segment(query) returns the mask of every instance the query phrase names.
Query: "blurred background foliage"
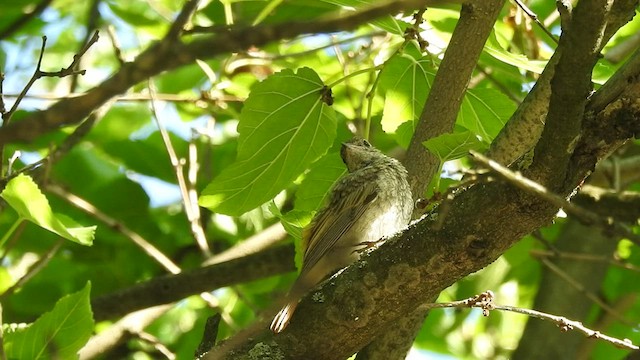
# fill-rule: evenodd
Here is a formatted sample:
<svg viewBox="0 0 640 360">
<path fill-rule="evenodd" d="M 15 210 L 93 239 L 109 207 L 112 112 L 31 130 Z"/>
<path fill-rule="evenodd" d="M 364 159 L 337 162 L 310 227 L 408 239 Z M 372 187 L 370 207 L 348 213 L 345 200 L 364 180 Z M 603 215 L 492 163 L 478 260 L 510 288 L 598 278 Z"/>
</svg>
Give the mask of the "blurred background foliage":
<svg viewBox="0 0 640 360">
<path fill-rule="evenodd" d="M 331 184 L 344 170 L 337 156 L 338 144 L 370 125 L 370 139 L 381 150 L 401 158 L 458 17 L 458 7 L 445 6 L 427 10 L 419 30 L 427 48 L 422 52 L 414 41 L 405 42 L 403 29 L 414 24 L 411 14 L 380 19 L 349 32 L 303 36 L 237 54 L 229 54 L 175 69 L 150 79 L 155 94 L 158 119 L 168 130 L 175 151 L 187 167 L 198 163 L 196 187 L 198 194 L 235 162 L 239 149 L 238 127 L 244 101 L 260 82 L 286 69 L 310 68 L 324 84 L 332 84 L 335 129 L 326 144 L 270 202 L 251 210 L 232 203 L 234 216 L 202 209 L 201 221 L 213 255 L 230 248 L 282 219 L 294 235 L 308 220 Z M 82 140 L 36 178 L 55 212 L 64 214 L 85 226 L 98 225 L 92 247 L 61 241 L 58 235 L 23 221 L 3 245 L 0 290 L 8 290 L 49 253 L 52 258 L 15 292 L 2 297 L 2 323 L 31 323 L 54 306 L 62 296 L 80 292 L 90 280 L 92 299 L 167 273 L 164 268 L 132 242 L 122 231 L 123 226 L 145 238 L 183 270 L 199 267 L 204 258 L 189 225 L 171 161 L 151 109 L 149 83 L 144 82 L 122 95 Z M 37 65 L 43 35 L 48 36 L 41 68 L 52 72 L 67 66 L 95 29 L 100 31 L 100 38 L 81 59 L 80 67 L 87 75 L 40 78 L 20 105 L 13 122 L 62 98 L 96 87 L 125 62 L 164 36 L 183 3 L 171 0 L 134 1 L 112 0 L 72 1 L 20 0 L 0 2 L 0 66 L 4 75 L 3 96 L 9 107 L 28 81 Z M 517 7 L 507 2 L 479 62 L 460 113 L 454 135 L 424 144 L 442 157 L 442 171 L 425 197 L 455 185 L 470 164 L 464 157 L 468 149 L 484 150 L 530 89 L 556 44 Z M 180 301 L 144 331 L 180 359 L 191 358 L 200 340 L 206 318 L 218 312 L 223 314 L 219 337 L 229 336 L 252 322 L 258 314 L 286 292 L 295 274 L 290 273 L 212 291 L 215 307 L 196 294 Z M 495 312 L 485 319 L 479 310 L 433 310 L 414 345 L 413 358 L 507 358 L 516 349 L 527 320 L 525 316 Z M 459 300 L 491 288 L 500 303 L 531 308 L 540 289 L 542 265 L 530 251 L 550 249 L 569 219 L 559 218 L 554 224 L 522 240 L 491 266 L 453 285 L 440 295 L 439 301 Z M 192 28 L 315 20 L 325 14 L 358 5 L 358 1 L 226 1 L 203 1 L 192 22 Z M 601 330 L 613 336 L 638 341 L 637 321 L 640 317 L 638 270 L 609 266 L 596 296 L 609 305 L 634 295 L 625 308 L 614 309 L 630 324 L 610 320 Z M 22 154 L 14 166 L 16 170 L 42 159 L 74 130 L 67 126 L 27 144 L 6 145 L 3 163 L 18 150 Z M 613 37 L 595 71 L 595 79 L 606 80 L 620 65 L 624 57 L 606 56 L 640 32 L 640 22 L 636 18 Z M 107 358 L 151 359 L 159 356 L 157 343 L 134 337 Z M 559 35 L 559 20 L 553 1 L 532 0 L 527 3 L 552 33 Z M 114 222 L 107 225 L 98 215 L 74 207 L 65 197 L 45 190 L 51 183 L 88 202 Z M 630 263 L 638 263 L 638 250 L 621 240 L 611 257 Z M 621 358 L 625 353 L 606 343 L 595 342 L 591 357 L 603 359 Z M 573 319 L 596 325 L 612 314 L 585 297 L 590 309 L 588 318 Z M 19 216 L 4 203 L 0 215 L 0 232 L 7 233 Z M 620 156 L 638 153 L 638 142 L 629 144 Z M 95 324 L 95 331 L 105 331 L 117 318 Z M 638 178 L 625 189 L 639 191 Z M 265 128 L 264 138 L 279 136 Z M 565 336 L 559 331 L 547 333 L 551 337 Z M 581 292 L 567 283 L 567 291 Z M 189 156 L 189 146 L 197 150 Z"/>
</svg>

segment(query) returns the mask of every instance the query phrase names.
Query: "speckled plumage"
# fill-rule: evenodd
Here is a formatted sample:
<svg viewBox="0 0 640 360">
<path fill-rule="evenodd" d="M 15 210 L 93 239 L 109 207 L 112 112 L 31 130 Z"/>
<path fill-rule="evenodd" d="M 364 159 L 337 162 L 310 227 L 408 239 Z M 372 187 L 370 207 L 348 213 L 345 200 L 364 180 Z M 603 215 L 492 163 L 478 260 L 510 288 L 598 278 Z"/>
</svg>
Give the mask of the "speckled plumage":
<svg viewBox="0 0 640 360">
<path fill-rule="evenodd" d="M 359 251 L 370 244 L 395 233 L 408 224 L 413 210 L 413 202 L 405 168 L 396 160 L 385 155 L 373 147 L 364 139 L 355 138 L 343 144 L 341 151 L 341 156 L 349 172 L 335 183 L 327 204 L 314 218 L 303 234 L 305 250 L 301 272 L 287 296 L 287 303 L 274 318 L 270 328 L 276 333 L 281 332 L 288 324 L 300 298 L 334 271 L 347 266 L 357 260 L 360 255 Z"/>
</svg>

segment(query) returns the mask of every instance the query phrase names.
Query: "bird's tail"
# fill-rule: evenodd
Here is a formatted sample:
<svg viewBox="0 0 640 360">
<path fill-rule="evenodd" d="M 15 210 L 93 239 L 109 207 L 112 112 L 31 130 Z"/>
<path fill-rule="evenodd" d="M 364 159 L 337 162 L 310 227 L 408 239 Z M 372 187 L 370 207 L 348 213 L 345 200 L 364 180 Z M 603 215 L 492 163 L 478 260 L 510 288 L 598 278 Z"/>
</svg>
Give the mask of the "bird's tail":
<svg viewBox="0 0 640 360">
<path fill-rule="evenodd" d="M 285 329 L 289 323 L 298 303 L 297 301 L 293 301 L 295 302 L 290 302 L 283 307 L 274 318 L 269 328 L 275 333 L 279 333 Z"/>
</svg>

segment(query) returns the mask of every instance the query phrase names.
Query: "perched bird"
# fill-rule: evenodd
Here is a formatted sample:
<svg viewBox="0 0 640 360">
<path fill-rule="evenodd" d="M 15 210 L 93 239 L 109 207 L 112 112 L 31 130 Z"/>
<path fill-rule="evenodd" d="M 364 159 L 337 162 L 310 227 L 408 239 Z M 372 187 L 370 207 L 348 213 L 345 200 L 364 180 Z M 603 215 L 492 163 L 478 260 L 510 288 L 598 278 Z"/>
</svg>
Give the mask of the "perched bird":
<svg viewBox="0 0 640 360">
<path fill-rule="evenodd" d="M 409 223 L 413 209 L 412 195 L 407 179 L 407 172 L 400 162 L 375 149 L 368 141 L 360 138 L 355 138 L 341 145 L 341 157 L 349 172 L 336 182 L 330 193 L 326 206 L 318 212 L 310 224 L 303 232 L 303 245 L 305 249 L 301 271 L 286 298 L 286 304 L 275 317 L 270 327 L 273 332 L 278 333 L 286 328 L 302 296 L 335 271 L 349 265 L 358 259 L 362 250 L 375 244 L 380 240 L 397 232 Z"/>
</svg>

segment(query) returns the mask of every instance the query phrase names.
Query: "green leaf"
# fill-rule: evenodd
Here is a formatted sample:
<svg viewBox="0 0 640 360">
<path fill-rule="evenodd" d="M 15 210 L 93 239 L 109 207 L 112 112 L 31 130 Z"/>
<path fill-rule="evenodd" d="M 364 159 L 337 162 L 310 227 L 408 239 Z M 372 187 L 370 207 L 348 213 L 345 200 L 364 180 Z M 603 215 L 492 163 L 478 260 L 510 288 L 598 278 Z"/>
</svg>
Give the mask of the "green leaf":
<svg viewBox="0 0 640 360">
<path fill-rule="evenodd" d="M 529 60 L 526 56 L 512 53 L 504 49 L 499 42 L 494 32 L 492 32 L 485 46 L 483 51 L 495 58 L 505 63 L 516 67 L 522 70 L 526 70 L 538 74 L 542 73 L 547 62 L 546 60 Z"/>
<path fill-rule="evenodd" d="M 315 212 L 295 209 L 284 215 L 282 214 L 273 201 L 268 204 L 268 209 L 275 217 L 279 218 L 286 232 L 294 238 L 295 254 L 295 263 L 298 270 L 301 270 L 304 251 L 302 244 L 303 230 L 311 221 Z"/>
<path fill-rule="evenodd" d="M 333 185 L 340 177 L 346 173 L 346 168 L 338 153 L 333 152 L 328 154 L 313 164 L 313 165 L 298 188 L 295 197 L 294 209 L 304 211 L 315 211 L 323 205 L 326 197 L 329 193 Z"/>
<path fill-rule="evenodd" d="M 422 55 L 413 42 L 404 51 L 393 56 L 386 62 L 381 72 L 379 89 L 385 96 L 383 115 L 381 122 L 383 131 L 390 133 L 395 133 L 399 126 L 406 122 L 411 122 L 411 129 L 415 129 L 415 124 L 420 116 L 433 81 L 435 75 L 435 71 L 432 66 L 432 58 Z M 398 138 L 399 144 L 406 148 L 408 144 L 404 136 Z"/>
<path fill-rule="evenodd" d="M 8 358 L 17 359 L 32 359 L 53 358 L 66 359 L 77 358 L 77 353 L 86 343 L 92 334 L 94 323 L 89 299 L 91 284 L 87 284 L 81 291 L 61 298 L 55 305 L 53 310 L 42 315 L 33 323 L 27 327 L 18 329 L 14 331 L 9 330 L 5 333 L 4 344 Z"/>
<path fill-rule="evenodd" d="M 200 205 L 220 213 L 237 216 L 262 204 L 271 199 L 288 185 L 312 163 L 326 152 L 336 136 L 336 120 L 334 111 L 322 101 L 322 93 L 324 85 L 318 75 L 310 68 L 300 68 L 297 74 L 290 70 L 284 70 L 256 85 L 244 105 L 238 126 L 238 155 L 235 163 L 227 168 L 205 188 L 200 198 Z"/>
<path fill-rule="evenodd" d="M 493 89 L 469 89 L 463 100 L 459 114 L 458 113 L 457 123 L 481 137 L 482 142 L 489 143 L 493 140 L 516 109 L 516 104 L 511 101 L 505 94 Z"/>
<path fill-rule="evenodd" d="M 90 246 L 93 242 L 96 226 L 86 227 L 81 227 L 68 218 L 54 214 L 46 198 L 30 177 L 23 174 L 20 174 L 9 182 L 4 190 L 0 195 L 18 214 L 22 218 L 50 231 L 57 234 L 62 237 L 80 244 Z"/>
<path fill-rule="evenodd" d="M 470 150 L 474 150 L 479 151 L 486 147 L 482 142 L 478 140 L 474 134 L 469 131 L 464 131 L 464 132 L 452 134 L 444 134 L 423 142 L 423 145 L 439 158 L 441 162 L 457 159 L 466 156 Z"/>
</svg>

